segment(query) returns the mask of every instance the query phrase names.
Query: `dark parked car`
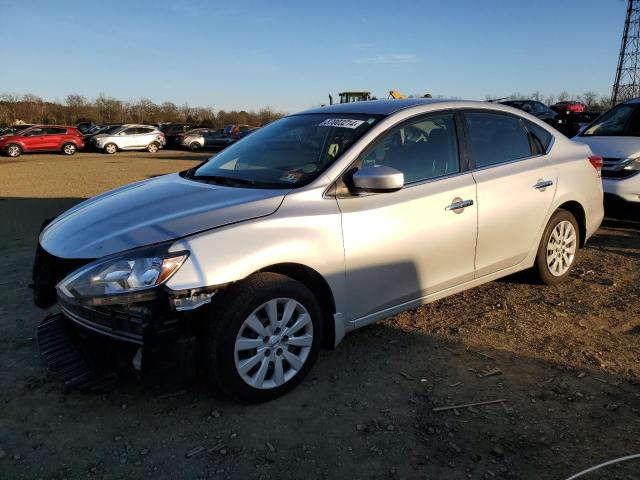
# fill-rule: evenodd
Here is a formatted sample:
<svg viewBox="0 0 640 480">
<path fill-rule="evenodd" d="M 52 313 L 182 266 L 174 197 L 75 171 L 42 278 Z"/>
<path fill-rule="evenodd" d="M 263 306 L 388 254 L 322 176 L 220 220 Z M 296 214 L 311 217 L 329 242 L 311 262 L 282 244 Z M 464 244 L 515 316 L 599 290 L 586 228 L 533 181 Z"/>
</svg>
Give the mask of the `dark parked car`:
<svg viewBox="0 0 640 480">
<path fill-rule="evenodd" d="M 189 148 L 194 151 L 204 148 L 219 149 L 223 149 L 235 142 L 238 138 L 233 135 L 225 134 L 223 129 L 212 129 L 203 128 L 192 130 L 180 135 L 179 136 L 179 143 L 181 146 Z"/>
<path fill-rule="evenodd" d="M 75 127 L 78 131 L 84 135 L 85 134 L 92 129 L 97 126 L 94 122 L 90 121 L 85 121 L 87 122 L 82 122 L 78 123 Z"/>
<path fill-rule="evenodd" d="M 550 108 L 541 102 L 533 100 L 511 100 L 499 102 L 502 104 L 516 108 L 532 115 L 544 121 L 549 124 L 554 125 L 556 116 L 557 114 Z"/>
<path fill-rule="evenodd" d="M 17 125 L 11 125 L 6 127 L 0 128 L 0 136 L 4 136 L 12 134 L 16 134 L 18 133 L 34 126 L 33 124 L 19 124 Z"/>
<path fill-rule="evenodd" d="M 77 150 L 85 147 L 81 133 L 75 127 L 67 126 L 43 125 L 35 125 L 20 132 L 0 137 L 0 150 L 10 157 L 18 157 L 23 153 L 39 151 L 59 151 L 66 155 L 71 155 L 75 154 Z"/>
<path fill-rule="evenodd" d="M 158 125 L 159 130 L 163 132 L 165 136 L 167 147 L 176 147 L 180 145 L 180 135 L 185 133 L 191 130 L 199 128 L 206 128 L 204 126 L 192 123 L 169 123 Z"/>
</svg>

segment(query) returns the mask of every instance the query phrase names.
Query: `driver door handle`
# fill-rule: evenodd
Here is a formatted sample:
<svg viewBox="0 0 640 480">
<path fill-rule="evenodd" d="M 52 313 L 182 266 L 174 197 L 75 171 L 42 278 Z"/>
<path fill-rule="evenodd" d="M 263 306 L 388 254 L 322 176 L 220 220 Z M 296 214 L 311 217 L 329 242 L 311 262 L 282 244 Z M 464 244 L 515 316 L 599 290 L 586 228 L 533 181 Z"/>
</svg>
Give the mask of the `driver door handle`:
<svg viewBox="0 0 640 480">
<path fill-rule="evenodd" d="M 535 185 L 534 183 L 533 188 L 540 190 L 544 189 L 553 185 L 553 181 L 551 180 L 539 180 Z"/>
<path fill-rule="evenodd" d="M 474 201 L 471 199 L 467 200 L 462 200 L 456 201 L 445 207 L 445 210 L 450 211 L 460 210 L 473 205 Z"/>
</svg>

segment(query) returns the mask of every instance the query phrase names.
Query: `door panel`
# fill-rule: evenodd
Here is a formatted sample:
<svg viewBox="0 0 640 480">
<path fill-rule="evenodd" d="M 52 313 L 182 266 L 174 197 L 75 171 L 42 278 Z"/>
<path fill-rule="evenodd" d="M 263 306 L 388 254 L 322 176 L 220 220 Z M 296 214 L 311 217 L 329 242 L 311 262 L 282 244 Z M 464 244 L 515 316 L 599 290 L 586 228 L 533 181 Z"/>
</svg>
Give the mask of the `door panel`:
<svg viewBox="0 0 640 480">
<path fill-rule="evenodd" d="M 478 237 L 476 259 L 476 278 L 519 264 L 537 246 L 538 236 L 553 200 L 557 181 L 555 169 L 546 156 L 520 160 L 472 172 L 477 185 L 478 209 Z M 534 188 L 539 181 L 552 181 L 554 185 L 544 188 Z"/>
<path fill-rule="evenodd" d="M 43 130 L 38 128 L 39 129 L 33 129 L 26 133 L 24 139 L 25 150 L 44 150 L 46 143 L 45 135 Z"/>
<path fill-rule="evenodd" d="M 341 210 L 346 266 L 347 288 L 350 300 L 350 319 L 356 319 L 375 312 L 473 279 L 477 223 L 476 204 L 458 211 L 445 210 L 455 199 L 476 201 L 476 186 L 471 173 L 465 173 L 403 188 L 396 192 L 337 199 Z"/>
</svg>

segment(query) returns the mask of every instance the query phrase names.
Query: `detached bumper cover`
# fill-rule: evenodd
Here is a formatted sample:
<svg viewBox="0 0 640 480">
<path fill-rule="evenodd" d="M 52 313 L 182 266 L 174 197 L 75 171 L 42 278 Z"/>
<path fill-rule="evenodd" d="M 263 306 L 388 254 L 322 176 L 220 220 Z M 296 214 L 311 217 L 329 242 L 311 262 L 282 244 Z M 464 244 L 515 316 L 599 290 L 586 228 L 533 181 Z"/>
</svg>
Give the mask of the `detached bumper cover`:
<svg viewBox="0 0 640 480">
<path fill-rule="evenodd" d="M 81 351 L 76 345 L 61 314 L 48 315 L 37 329 L 37 341 L 39 353 L 43 361 L 47 364 L 54 376 L 62 382 L 67 390 L 91 391 L 101 393 L 111 390 L 115 385 L 118 378 L 117 374 L 112 371 L 100 372 L 91 366 Z"/>
</svg>

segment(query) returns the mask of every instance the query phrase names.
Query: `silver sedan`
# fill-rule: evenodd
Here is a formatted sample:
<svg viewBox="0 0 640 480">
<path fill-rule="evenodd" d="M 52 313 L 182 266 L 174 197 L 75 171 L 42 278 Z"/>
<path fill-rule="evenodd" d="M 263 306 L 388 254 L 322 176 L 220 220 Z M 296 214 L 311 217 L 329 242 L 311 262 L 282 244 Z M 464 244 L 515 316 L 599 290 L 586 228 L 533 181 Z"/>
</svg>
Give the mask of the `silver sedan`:
<svg viewBox="0 0 640 480">
<path fill-rule="evenodd" d="M 151 369 L 159 347 L 180 353 L 182 371 L 195 364 L 197 356 L 183 353 L 202 345 L 202 362 L 212 381 L 236 400 L 253 402 L 269 400 L 290 390 L 307 374 L 321 346 L 337 346 L 346 333 L 386 317 L 529 268 L 549 286 L 568 280 L 580 249 L 595 232 L 603 219 L 603 195 L 600 177 L 601 158 L 594 156 L 588 146 L 573 142 L 530 114 L 493 103 L 411 99 L 352 103 L 321 108 L 286 117 L 253 133 L 198 167 L 180 173 L 154 178 L 92 198 L 60 216 L 41 233 L 35 271 L 36 300 L 44 307 L 50 297 L 62 307 L 58 322 L 129 347 L 123 350 L 134 369 Z M 50 292 L 52 271 L 58 274 L 57 297 Z"/>
</svg>

